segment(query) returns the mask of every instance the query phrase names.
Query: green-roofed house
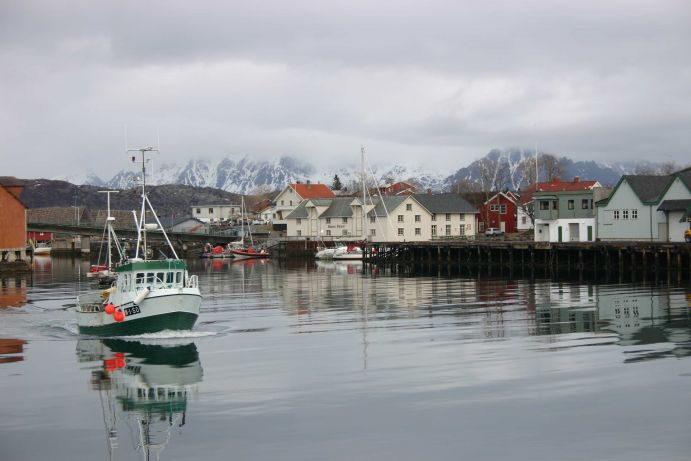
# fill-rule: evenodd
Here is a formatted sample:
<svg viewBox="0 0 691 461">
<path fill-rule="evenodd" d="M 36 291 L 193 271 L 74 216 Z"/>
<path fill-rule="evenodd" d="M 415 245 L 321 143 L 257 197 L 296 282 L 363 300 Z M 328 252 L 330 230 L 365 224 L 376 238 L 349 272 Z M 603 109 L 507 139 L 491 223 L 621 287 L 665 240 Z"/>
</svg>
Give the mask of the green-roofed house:
<svg viewBox="0 0 691 461">
<path fill-rule="evenodd" d="M 331 240 L 360 240 L 366 238 L 371 241 L 379 242 L 388 241 L 427 241 L 439 238 L 467 238 L 476 236 L 476 218 L 478 210 L 457 194 L 415 194 L 406 196 L 390 196 L 376 197 L 365 206 L 366 217 L 363 222 L 362 198 L 352 197 L 337 197 L 325 199 L 309 199 L 300 203 L 295 210 L 286 217 L 287 225 L 287 237 L 292 238 L 319 238 Z"/>
<path fill-rule="evenodd" d="M 684 201 L 691 200 L 691 169 L 686 169 L 672 174 L 663 176 L 645 175 L 623 175 L 607 199 L 597 202 L 596 206 L 597 220 L 597 237 L 601 240 L 644 241 L 683 241 L 683 229 L 688 229 L 688 221 L 681 221 L 683 216 L 688 217 Z"/>
</svg>

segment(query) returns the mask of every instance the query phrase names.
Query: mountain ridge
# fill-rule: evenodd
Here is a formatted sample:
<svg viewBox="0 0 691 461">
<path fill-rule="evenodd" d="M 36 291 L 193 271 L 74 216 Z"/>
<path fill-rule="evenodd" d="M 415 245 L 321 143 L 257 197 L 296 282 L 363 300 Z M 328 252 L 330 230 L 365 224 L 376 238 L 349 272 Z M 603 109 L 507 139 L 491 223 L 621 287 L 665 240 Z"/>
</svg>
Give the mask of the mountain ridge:
<svg viewBox="0 0 691 461">
<path fill-rule="evenodd" d="M 285 156 L 263 161 L 256 161 L 246 156 L 233 158 L 227 157 L 217 160 L 190 159 L 185 164 L 167 163 L 156 168 L 152 163 L 146 183 L 153 185 L 175 184 L 199 187 L 208 187 L 238 194 L 257 194 L 281 189 L 288 184 L 306 180 L 331 185 L 335 175 L 339 176 L 341 183 L 349 188 L 357 188 L 360 180 L 359 167 L 348 166 L 317 171 L 311 164 L 291 156 Z M 535 150 L 511 148 L 502 150 L 494 149 L 482 157 L 450 174 L 443 174 L 426 171 L 420 166 L 398 165 L 371 168 L 378 182 L 412 181 L 423 190 L 430 189 L 435 192 L 457 190 L 460 183 L 473 184 L 482 188 L 483 170 L 491 163 L 503 177 L 492 188 L 519 190 L 535 179 L 531 163 L 535 155 Z M 611 186 L 624 174 L 632 174 L 642 165 L 651 170 L 659 170 L 661 165 L 653 162 L 612 162 L 604 163 L 591 160 L 573 160 L 567 157 L 539 153 L 546 160 L 551 159 L 552 167 L 543 164 L 539 166 L 539 179 L 544 180 L 556 171 L 566 179 L 577 176 L 583 179 L 597 180 L 604 185 Z M 69 177 L 53 178 L 77 184 L 122 189 L 129 189 L 135 185 L 140 174 L 132 169 L 123 169 L 109 179 L 104 179 L 91 172 Z"/>
</svg>

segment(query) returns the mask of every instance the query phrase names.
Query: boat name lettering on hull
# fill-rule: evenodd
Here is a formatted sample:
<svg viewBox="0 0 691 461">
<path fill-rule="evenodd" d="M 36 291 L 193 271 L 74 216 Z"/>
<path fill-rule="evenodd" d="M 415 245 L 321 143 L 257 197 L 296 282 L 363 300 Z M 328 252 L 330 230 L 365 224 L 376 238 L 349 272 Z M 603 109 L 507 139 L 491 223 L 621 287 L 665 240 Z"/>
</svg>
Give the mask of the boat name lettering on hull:
<svg viewBox="0 0 691 461">
<path fill-rule="evenodd" d="M 129 307 L 124 309 L 125 315 L 128 316 L 129 316 L 141 313 L 140 308 L 139 306 L 135 305 L 136 306 Z"/>
</svg>

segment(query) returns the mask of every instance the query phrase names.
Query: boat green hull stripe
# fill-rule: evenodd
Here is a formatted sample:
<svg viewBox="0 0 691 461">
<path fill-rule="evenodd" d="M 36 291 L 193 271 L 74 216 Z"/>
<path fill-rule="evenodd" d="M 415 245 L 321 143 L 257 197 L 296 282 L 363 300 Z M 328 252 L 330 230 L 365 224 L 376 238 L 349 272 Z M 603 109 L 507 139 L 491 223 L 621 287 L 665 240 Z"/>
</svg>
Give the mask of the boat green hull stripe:
<svg viewBox="0 0 691 461">
<path fill-rule="evenodd" d="M 186 312 L 172 312 L 153 316 L 100 326 L 80 326 L 79 329 L 80 334 L 88 335 L 107 336 L 129 336 L 147 333 L 153 333 L 165 330 L 188 330 L 193 327 L 198 317 L 197 314 Z"/>
</svg>

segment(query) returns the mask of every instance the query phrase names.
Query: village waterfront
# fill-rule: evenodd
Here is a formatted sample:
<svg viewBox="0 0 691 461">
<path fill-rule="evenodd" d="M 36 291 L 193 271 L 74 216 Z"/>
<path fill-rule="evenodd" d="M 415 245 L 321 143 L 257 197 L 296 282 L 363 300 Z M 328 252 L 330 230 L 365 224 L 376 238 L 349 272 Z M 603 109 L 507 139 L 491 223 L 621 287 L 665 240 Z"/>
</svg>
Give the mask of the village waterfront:
<svg viewBox="0 0 691 461">
<path fill-rule="evenodd" d="M 624 277 L 607 283 L 587 279 L 513 278 L 446 271 L 406 272 L 354 262 L 189 260 L 191 273 L 197 274 L 204 299 L 198 323 L 192 332 L 163 333 L 117 339 L 97 339 L 79 336 L 72 308 L 77 294 L 94 288 L 86 277 L 88 262 L 77 259 L 36 257 L 32 274 L 4 277 L 0 294 L 0 460 L 150 459 L 337 460 L 367 459 L 426 460 L 471 459 L 558 460 L 686 460 L 691 446 L 691 287 L 687 277 L 640 281 Z"/>
</svg>

